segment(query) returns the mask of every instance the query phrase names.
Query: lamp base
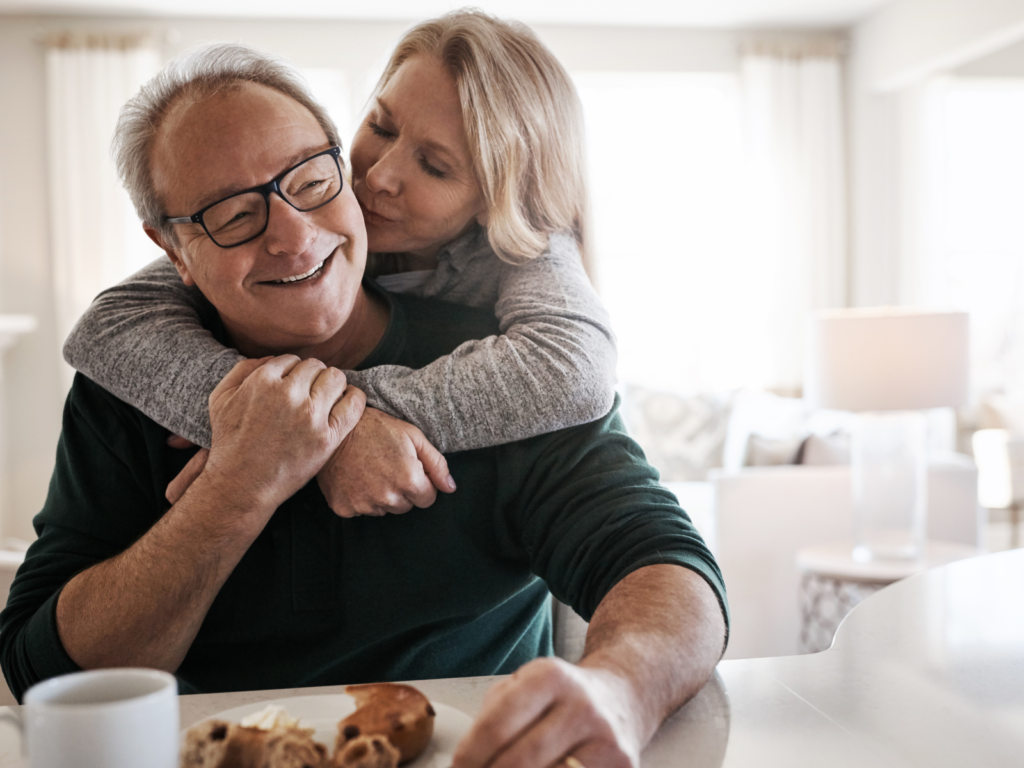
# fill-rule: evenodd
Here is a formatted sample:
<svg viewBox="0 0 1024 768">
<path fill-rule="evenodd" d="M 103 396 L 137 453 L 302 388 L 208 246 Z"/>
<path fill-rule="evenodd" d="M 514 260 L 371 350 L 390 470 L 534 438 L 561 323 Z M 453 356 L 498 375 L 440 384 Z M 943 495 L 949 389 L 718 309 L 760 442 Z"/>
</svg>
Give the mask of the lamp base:
<svg viewBox="0 0 1024 768">
<path fill-rule="evenodd" d="M 927 490 L 927 417 L 921 411 L 893 411 L 889 412 L 863 412 L 856 418 L 851 449 L 851 472 L 854 507 L 854 559 L 858 562 L 881 560 L 912 560 L 923 558 L 926 532 Z"/>
</svg>

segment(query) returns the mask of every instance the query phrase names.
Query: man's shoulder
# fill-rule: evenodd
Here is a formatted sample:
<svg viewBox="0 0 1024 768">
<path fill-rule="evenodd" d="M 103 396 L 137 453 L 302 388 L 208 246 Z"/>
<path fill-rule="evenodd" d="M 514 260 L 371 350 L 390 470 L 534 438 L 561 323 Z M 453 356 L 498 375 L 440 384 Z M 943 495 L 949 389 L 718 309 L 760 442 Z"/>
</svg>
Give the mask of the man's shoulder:
<svg viewBox="0 0 1024 768">
<path fill-rule="evenodd" d="M 419 297 L 406 294 L 389 294 L 393 304 L 404 317 L 405 343 L 400 364 L 414 368 L 421 367 L 442 356 L 449 354 L 457 347 L 467 341 L 483 339 L 500 333 L 498 322 L 492 310 L 472 307 L 431 298 Z"/>
<path fill-rule="evenodd" d="M 119 399 L 87 376 L 80 372 L 76 372 L 68 396 L 68 403 L 87 414 L 97 410 L 110 410 L 127 414 L 137 410 L 132 406 Z"/>
<path fill-rule="evenodd" d="M 80 372 L 75 376 L 65 404 L 64 427 L 66 431 L 72 422 L 80 428 L 85 427 L 103 441 L 109 443 L 122 441 L 129 434 L 140 435 L 159 432 L 163 429 L 133 406 L 123 401 Z"/>
<path fill-rule="evenodd" d="M 637 482 L 658 484 L 659 473 L 647 460 L 641 447 L 629 435 L 620 414 L 620 397 L 616 394 L 612 407 L 607 414 L 590 422 L 560 429 L 499 446 L 506 454 L 505 461 L 524 467 L 533 466 L 547 468 L 542 471 L 572 471 L 582 465 L 597 464 L 615 468 L 628 474 Z"/>
</svg>

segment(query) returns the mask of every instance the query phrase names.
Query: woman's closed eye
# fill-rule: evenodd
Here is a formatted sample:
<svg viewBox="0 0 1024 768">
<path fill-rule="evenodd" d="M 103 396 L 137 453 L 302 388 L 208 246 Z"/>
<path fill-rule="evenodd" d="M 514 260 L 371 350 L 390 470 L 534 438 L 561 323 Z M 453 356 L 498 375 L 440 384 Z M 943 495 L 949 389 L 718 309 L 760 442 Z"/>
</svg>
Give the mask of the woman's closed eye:
<svg viewBox="0 0 1024 768">
<path fill-rule="evenodd" d="M 397 132 L 384 127 L 373 119 L 369 119 L 366 123 L 371 132 L 375 135 L 386 140 L 394 140 L 397 136 Z M 446 172 L 438 168 L 434 165 L 424 156 L 418 157 L 418 163 L 421 169 L 431 177 L 439 179 L 443 179 L 447 177 Z"/>
<path fill-rule="evenodd" d="M 374 121 L 371 120 L 366 123 L 374 135 L 384 138 L 395 138 L 395 133 L 384 128 Z"/>
<path fill-rule="evenodd" d="M 446 177 L 445 172 L 431 165 L 427 159 L 421 156 L 419 159 L 419 164 L 422 170 L 429 175 L 435 178 L 442 179 Z"/>
</svg>

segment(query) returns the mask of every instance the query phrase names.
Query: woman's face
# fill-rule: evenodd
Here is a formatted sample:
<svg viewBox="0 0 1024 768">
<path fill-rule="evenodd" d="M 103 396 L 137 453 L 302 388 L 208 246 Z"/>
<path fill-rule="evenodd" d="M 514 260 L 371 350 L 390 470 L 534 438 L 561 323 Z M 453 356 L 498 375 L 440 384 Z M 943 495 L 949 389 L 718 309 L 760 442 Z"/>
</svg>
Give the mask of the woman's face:
<svg viewBox="0 0 1024 768">
<path fill-rule="evenodd" d="M 432 257 L 440 247 L 462 234 L 475 220 L 485 223 L 483 198 L 475 176 L 463 122 L 460 102 L 454 81 L 434 57 L 417 56 L 405 61 L 380 93 L 353 139 L 351 151 L 353 190 L 364 213 L 369 251 L 380 253 L 405 253 L 426 257 Z"/>
</svg>

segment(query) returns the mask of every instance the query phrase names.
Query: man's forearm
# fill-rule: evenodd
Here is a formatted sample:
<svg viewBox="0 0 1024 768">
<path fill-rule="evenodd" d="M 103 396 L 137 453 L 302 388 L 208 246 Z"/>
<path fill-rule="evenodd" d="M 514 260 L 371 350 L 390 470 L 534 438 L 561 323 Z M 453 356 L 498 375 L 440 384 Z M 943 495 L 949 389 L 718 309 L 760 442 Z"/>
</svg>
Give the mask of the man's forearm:
<svg viewBox="0 0 1024 768">
<path fill-rule="evenodd" d="M 346 388 L 345 375 L 318 360 L 286 355 L 241 362 L 222 380 L 209 399 L 215 439 L 201 474 L 178 501 L 148 532 L 124 552 L 77 575 L 61 591 L 56 610 L 57 632 L 68 655 L 81 667 L 141 665 L 174 671 L 181 664 L 218 592 L 279 505 L 300 489 L 320 470 L 362 415 L 365 398 L 356 388 Z"/>
<path fill-rule="evenodd" d="M 674 565 L 653 565 L 634 571 L 616 585 L 602 600 L 589 625 L 584 656 L 578 665 L 589 670 L 610 672 L 609 677 L 631 704 L 626 710 L 635 719 L 631 724 L 641 746 L 646 743 L 666 717 L 699 692 L 712 673 L 724 650 L 725 626 L 722 610 L 714 593 L 705 581 L 693 571 Z"/>
<path fill-rule="evenodd" d="M 455 752 L 452 764 L 458 768 L 482 768 L 493 765 L 564 766 L 567 754 L 586 766 L 639 766 L 640 752 L 665 718 L 700 690 L 711 675 L 724 647 L 725 624 L 721 609 L 711 588 L 696 573 L 675 565 L 655 565 L 639 569 L 622 580 L 605 596 L 591 620 L 584 657 L 577 667 L 554 657 L 534 660 L 490 688 L 474 725 Z"/>
<path fill-rule="evenodd" d="M 214 480 L 201 476 L 183 497 L 152 529 L 124 552 L 77 575 L 64 588 L 57 604 L 57 624 L 62 644 L 71 658 L 84 669 L 114 666 L 144 666 L 173 671 L 181 664 L 217 593 L 273 512 L 254 508 L 252 500 L 230 492 Z"/>
</svg>

